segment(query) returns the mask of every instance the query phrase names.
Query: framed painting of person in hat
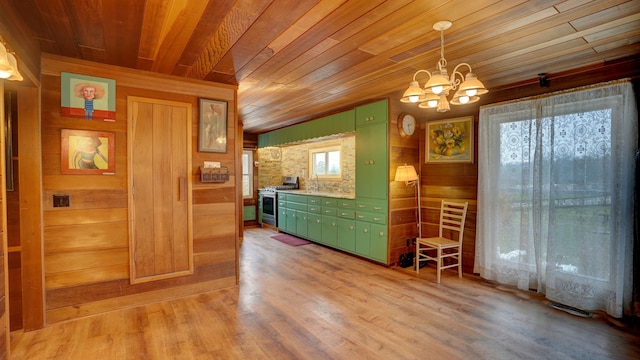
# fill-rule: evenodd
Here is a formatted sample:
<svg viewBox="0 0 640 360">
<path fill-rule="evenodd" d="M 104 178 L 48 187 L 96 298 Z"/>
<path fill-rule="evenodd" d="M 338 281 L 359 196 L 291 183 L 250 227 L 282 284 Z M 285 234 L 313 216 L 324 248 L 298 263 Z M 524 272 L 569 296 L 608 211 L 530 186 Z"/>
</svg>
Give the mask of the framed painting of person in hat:
<svg viewBox="0 0 640 360">
<path fill-rule="evenodd" d="M 84 75 L 61 72 L 61 115 L 67 117 L 81 118 L 92 121 L 92 120 L 115 121 L 115 80 Z"/>
</svg>

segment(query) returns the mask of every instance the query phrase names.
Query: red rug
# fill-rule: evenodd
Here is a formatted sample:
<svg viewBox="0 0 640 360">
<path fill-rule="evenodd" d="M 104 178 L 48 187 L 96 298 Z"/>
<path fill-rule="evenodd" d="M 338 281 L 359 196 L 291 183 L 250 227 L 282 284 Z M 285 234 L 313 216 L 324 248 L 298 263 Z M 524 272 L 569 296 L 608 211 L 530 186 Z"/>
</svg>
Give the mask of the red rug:
<svg viewBox="0 0 640 360">
<path fill-rule="evenodd" d="M 292 246 L 299 246 L 309 244 L 312 242 L 290 235 L 286 234 L 278 234 L 280 235 L 275 235 L 271 237 L 271 238 L 289 245 Z"/>
</svg>

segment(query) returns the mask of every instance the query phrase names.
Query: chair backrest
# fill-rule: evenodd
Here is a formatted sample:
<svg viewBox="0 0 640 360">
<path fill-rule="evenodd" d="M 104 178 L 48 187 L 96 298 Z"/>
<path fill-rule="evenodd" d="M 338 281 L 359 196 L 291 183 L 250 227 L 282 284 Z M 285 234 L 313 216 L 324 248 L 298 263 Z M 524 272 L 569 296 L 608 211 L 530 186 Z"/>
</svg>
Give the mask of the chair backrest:
<svg viewBox="0 0 640 360">
<path fill-rule="evenodd" d="M 458 241 L 461 245 L 463 238 L 463 234 L 466 217 L 468 202 L 461 203 L 442 200 L 441 205 L 440 217 L 439 234 L 440 237 L 447 237 L 443 235 L 443 230 L 446 229 L 457 232 L 458 237 Z M 453 237 L 451 240 L 455 240 Z"/>
</svg>

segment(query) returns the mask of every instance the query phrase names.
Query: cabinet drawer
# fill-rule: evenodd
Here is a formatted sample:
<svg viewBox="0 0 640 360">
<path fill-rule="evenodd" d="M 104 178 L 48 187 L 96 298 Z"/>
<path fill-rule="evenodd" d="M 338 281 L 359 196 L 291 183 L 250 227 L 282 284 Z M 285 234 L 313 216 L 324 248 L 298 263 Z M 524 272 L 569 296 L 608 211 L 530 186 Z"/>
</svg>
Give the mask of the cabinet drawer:
<svg viewBox="0 0 640 360">
<path fill-rule="evenodd" d="M 343 218 L 350 219 L 354 219 L 355 217 L 355 212 L 352 210 L 337 209 L 336 216 Z"/>
<path fill-rule="evenodd" d="M 321 212 L 321 206 L 317 205 L 307 205 L 307 211 L 311 213 L 316 213 L 320 214 Z"/>
<path fill-rule="evenodd" d="M 387 204 L 385 200 L 379 201 L 370 200 L 366 200 L 364 201 L 357 201 L 356 208 L 357 211 L 369 211 L 374 212 L 387 213 Z"/>
<path fill-rule="evenodd" d="M 303 195 L 287 194 L 287 201 L 306 204 L 307 202 L 307 196 Z"/>
<path fill-rule="evenodd" d="M 321 197 L 313 196 L 309 196 L 311 197 L 308 197 L 307 203 L 313 205 L 321 205 L 322 201 L 321 202 Z"/>
<path fill-rule="evenodd" d="M 287 204 L 286 200 L 279 199 L 278 202 L 278 208 L 286 208 L 287 206 Z"/>
<path fill-rule="evenodd" d="M 305 211 L 307 211 L 307 204 L 305 203 L 300 203 L 287 201 L 287 208 Z"/>
<path fill-rule="evenodd" d="M 337 205 L 337 199 L 333 198 L 322 198 L 321 201 L 322 203 L 320 204 L 324 207 L 336 207 Z"/>
<path fill-rule="evenodd" d="M 336 216 L 336 208 L 334 207 L 329 207 L 323 206 L 322 209 L 322 213 L 323 215 Z"/>
<path fill-rule="evenodd" d="M 385 215 L 378 213 L 366 212 L 358 211 L 356 214 L 356 220 L 369 222 L 374 223 L 382 224 L 386 224 L 386 215 Z"/>
<path fill-rule="evenodd" d="M 336 205 L 338 208 L 345 209 L 355 209 L 355 202 L 354 200 L 346 199 L 337 199 Z"/>
</svg>

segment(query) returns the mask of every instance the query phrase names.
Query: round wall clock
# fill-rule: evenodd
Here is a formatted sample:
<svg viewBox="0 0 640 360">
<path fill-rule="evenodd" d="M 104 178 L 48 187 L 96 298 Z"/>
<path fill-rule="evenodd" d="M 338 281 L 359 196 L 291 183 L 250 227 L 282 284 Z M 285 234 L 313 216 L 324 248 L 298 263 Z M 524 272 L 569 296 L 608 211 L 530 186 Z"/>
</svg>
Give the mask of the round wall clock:
<svg viewBox="0 0 640 360">
<path fill-rule="evenodd" d="M 399 132 L 402 137 L 408 137 L 412 136 L 415 131 L 416 127 L 416 119 L 411 114 L 403 113 L 399 115 L 397 123 Z"/>
</svg>

